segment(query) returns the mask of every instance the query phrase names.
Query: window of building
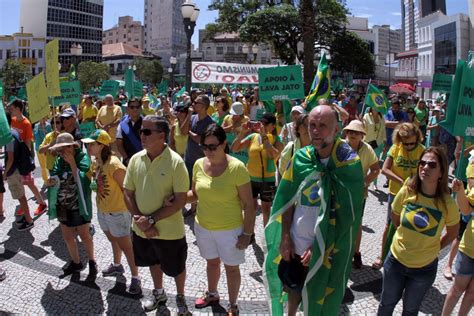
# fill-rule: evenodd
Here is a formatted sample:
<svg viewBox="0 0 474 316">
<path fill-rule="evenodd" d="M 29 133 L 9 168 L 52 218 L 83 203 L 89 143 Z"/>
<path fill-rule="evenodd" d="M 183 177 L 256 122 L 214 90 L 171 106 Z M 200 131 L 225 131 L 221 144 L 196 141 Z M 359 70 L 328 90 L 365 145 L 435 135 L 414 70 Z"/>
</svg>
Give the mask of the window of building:
<svg viewBox="0 0 474 316">
<path fill-rule="evenodd" d="M 451 74 L 455 74 L 456 65 L 457 61 L 456 56 L 457 49 L 456 44 L 456 22 L 453 22 L 439 27 L 434 30 L 434 42 L 435 46 L 434 67 L 434 71 L 444 73 Z"/>
<path fill-rule="evenodd" d="M 233 46 L 229 46 L 228 48 L 227 46 L 227 53 L 233 54 L 234 52 L 234 47 Z"/>
<path fill-rule="evenodd" d="M 222 55 L 224 51 L 224 48 L 222 47 L 216 47 L 216 54 L 218 55 Z"/>
</svg>

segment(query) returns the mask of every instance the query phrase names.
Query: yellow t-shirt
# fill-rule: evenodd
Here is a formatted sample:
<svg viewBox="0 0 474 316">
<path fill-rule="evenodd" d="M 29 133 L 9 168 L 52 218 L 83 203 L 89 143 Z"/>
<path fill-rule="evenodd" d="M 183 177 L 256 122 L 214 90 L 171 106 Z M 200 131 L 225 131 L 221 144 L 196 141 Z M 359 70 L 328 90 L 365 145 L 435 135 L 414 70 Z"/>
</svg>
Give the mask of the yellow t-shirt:
<svg viewBox="0 0 474 316">
<path fill-rule="evenodd" d="M 216 112 L 216 110 L 215 106 L 211 104 L 208 108 L 207 110 L 207 114 L 210 116 L 212 116 L 212 114 Z"/>
<path fill-rule="evenodd" d="M 229 157 L 229 162 L 225 171 L 219 177 L 211 177 L 204 172 L 204 158 L 198 159 L 194 165 L 193 170 L 193 182 L 195 186 L 198 199 L 196 218 L 196 222 L 206 229 L 215 231 L 230 230 L 240 227 L 243 223 L 241 202 L 238 193 L 238 187 L 250 182 L 249 174 L 244 164 L 236 158 Z"/>
<path fill-rule="evenodd" d="M 222 126 L 225 127 L 229 126 L 233 126 L 232 114 L 229 114 L 224 117 L 224 118 Z M 241 120 L 241 125 L 245 124 L 249 121 L 249 117 L 245 115 L 244 115 Z M 236 133 L 238 135 L 240 132 L 242 128 L 241 126 L 232 132 Z M 229 145 L 231 145 L 230 143 Z"/>
<path fill-rule="evenodd" d="M 269 167 L 265 146 L 262 144 L 260 134 L 254 133 L 246 137 L 250 140 L 250 144 L 248 148 L 248 153 L 249 159 L 247 164 L 247 168 L 249 172 L 252 181 L 262 182 L 262 160 L 263 162 L 263 177 L 265 182 L 271 182 L 275 181 L 276 161 L 278 158 L 274 161 L 274 165 Z M 271 134 L 267 134 L 270 144 L 274 145 L 276 141 L 280 141 L 279 136 L 275 136 Z"/>
<path fill-rule="evenodd" d="M 111 156 L 109 160 L 102 166 L 93 166 L 97 168 L 96 173 L 97 192 L 96 197 L 97 206 L 99 211 L 108 213 L 127 211 L 127 207 L 124 201 L 124 196 L 121 188 L 115 180 L 113 176 L 115 172 L 120 169 L 126 171 L 126 167 L 122 163 L 116 156 Z"/>
<path fill-rule="evenodd" d="M 187 147 L 188 135 L 183 135 L 181 132 L 179 125 L 178 119 L 174 125 L 174 137 L 176 152 L 181 155 L 183 156 Z"/>
<path fill-rule="evenodd" d="M 147 155 L 146 150 L 143 150 L 135 154 L 130 160 L 127 170 L 124 182 L 124 188 L 135 192 L 135 197 L 137 205 L 141 213 L 145 215 L 151 214 L 162 207 L 165 198 L 174 193 L 181 193 L 188 192 L 189 186 L 189 177 L 183 160 L 178 154 L 166 147 L 162 153 L 152 161 Z M 160 234 L 155 239 L 174 240 L 183 238 L 185 234 L 183 217 L 180 209 L 172 215 L 157 222 L 155 226 Z M 142 238 L 146 238 L 143 232 L 133 223 L 132 230 Z"/>
<path fill-rule="evenodd" d="M 467 225 L 462 238 L 459 245 L 459 251 L 460 251 L 469 257 L 474 259 L 474 223 L 473 219 L 474 217 L 472 216 L 469 221 Z M 474 206 L 474 188 L 471 188 L 469 192 L 467 192 L 467 197 L 471 206 Z"/>
<path fill-rule="evenodd" d="M 147 108 L 143 107 L 142 110 L 142 114 L 145 116 L 150 115 L 154 115 L 156 114 L 154 109 L 150 107 Z"/>
<path fill-rule="evenodd" d="M 432 262 L 439 255 L 441 234 L 445 226 L 455 226 L 459 221 L 459 213 L 456 203 L 449 194 L 444 197 L 445 204 L 439 201 L 437 206 L 435 200 L 420 193 L 416 196 L 415 194 L 408 191 L 408 187 L 404 185 L 397 194 L 392 204 L 392 212 L 397 215 L 400 215 L 400 224 L 394 235 L 391 247 L 391 252 L 397 260 L 407 267 L 412 268 L 420 268 Z"/>
<path fill-rule="evenodd" d="M 97 120 L 103 125 L 111 124 L 122 117 L 122 111 L 120 107 L 116 105 L 115 104 L 113 108 L 109 108 L 108 106 L 102 106 L 99 110 L 97 116 Z M 117 126 L 114 127 L 109 129 L 108 132 L 114 143 L 116 136 L 116 134 Z"/>
<path fill-rule="evenodd" d="M 55 143 L 56 138 L 59 133 L 55 133 L 54 131 L 49 133 L 48 133 L 43 140 L 43 141 L 40 146 L 40 148 L 52 144 L 54 141 Z M 48 170 L 52 170 L 53 167 L 55 162 L 56 156 L 50 153 L 52 152 L 48 151 L 47 150 L 46 157 L 46 166 Z"/>
<path fill-rule="evenodd" d="M 84 121 L 88 119 L 94 119 L 97 117 L 98 111 L 97 107 L 94 105 L 92 105 L 88 106 L 84 104 L 81 109 L 82 111 L 82 120 Z"/>
<path fill-rule="evenodd" d="M 425 148 L 423 145 L 419 144 L 412 150 L 408 151 L 403 147 L 402 143 L 398 144 L 393 144 L 388 152 L 387 156 L 392 158 L 393 161 L 391 170 L 400 177 L 405 180 L 411 177 L 416 174 L 418 162 Z M 389 183 L 389 191 L 391 195 L 396 195 L 402 186 L 399 182 L 391 181 Z"/>
</svg>

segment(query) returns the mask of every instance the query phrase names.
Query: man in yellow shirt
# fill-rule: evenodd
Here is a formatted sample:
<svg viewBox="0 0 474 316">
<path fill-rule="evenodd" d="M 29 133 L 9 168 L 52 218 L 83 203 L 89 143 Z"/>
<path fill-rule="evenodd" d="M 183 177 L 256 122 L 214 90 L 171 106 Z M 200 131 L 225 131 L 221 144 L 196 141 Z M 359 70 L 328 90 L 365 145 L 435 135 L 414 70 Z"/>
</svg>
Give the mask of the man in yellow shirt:
<svg viewBox="0 0 474 316">
<path fill-rule="evenodd" d="M 145 312 L 152 311 L 168 300 L 163 288 L 163 272 L 175 279 L 177 291 L 176 302 L 179 316 L 188 312 L 184 294 L 184 288 L 186 275 L 185 264 L 187 256 L 187 245 L 184 228 L 184 221 L 180 211 L 185 205 L 187 192 L 189 188 L 189 178 L 184 162 L 180 156 L 169 148 L 166 144 L 170 130 L 168 123 L 165 118 L 154 115 L 144 117 L 140 132 L 143 150 L 137 153 L 130 159 L 124 182 L 125 202 L 133 217 L 133 233 L 132 237 L 136 266 L 148 266 L 154 282 L 153 298 L 143 304 Z M 163 202 L 168 196 L 173 196 L 173 200 L 165 206 Z"/>
<path fill-rule="evenodd" d="M 98 109 L 97 108 L 92 102 L 92 97 L 88 95 L 85 95 L 83 101 L 80 106 L 78 110 L 78 117 L 79 121 L 83 123 L 90 122 L 95 122 L 98 113 Z"/>
<path fill-rule="evenodd" d="M 97 128 L 103 129 L 108 132 L 112 140 L 112 143 L 115 143 L 117 127 L 122 117 L 122 112 L 121 107 L 114 104 L 114 100 L 112 95 L 107 94 L 104 99 L 105 106 L 101 107 L 98 113 L 95 121 Z"/>
</svg>

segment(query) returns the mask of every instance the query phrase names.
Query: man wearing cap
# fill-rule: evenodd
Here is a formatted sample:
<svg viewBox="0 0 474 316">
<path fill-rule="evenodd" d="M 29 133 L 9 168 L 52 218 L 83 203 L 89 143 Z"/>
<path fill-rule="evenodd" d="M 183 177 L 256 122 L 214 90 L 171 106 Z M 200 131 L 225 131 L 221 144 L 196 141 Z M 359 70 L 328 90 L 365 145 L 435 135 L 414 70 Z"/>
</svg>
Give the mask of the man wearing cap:
<svg viewBox="0 0 474 316">
<path fill-rule="evenodd" d="M 177 292 L 176 301 L 178 308 L 178 314 L 185 314 L 187 310 L 184 294 L 186 271 L 187 245 L 183 218 L 180 211 L 185 205 L 187 192 L 189 188 L 189 179 L 185 165 L 181 157 L 169 148 L 166 142 L 169 136 L 169 124 L 162 116 L 150 115 L 144 118 L 140 132 L 144 149 L 133 156 L 130 160 L 126 173 L 124 184 L 125 202 L 133 217 L 133 233 L 132 240 L 136 265 L 149 267 L 154 286 L 152 299 L 143 304 L 144 309 L 147 313 L 157 308 L 161 304 L 166 303 L 167 297 L 163 287 L 163 273 L 175 279 Z M 168 204 L 163 202 L 170 196 L 174 197 Z"/>
<path fill-rule="evenodd" d="M 284 145 L 286 146 L 286 144 L 290 142 L 294 142 L 296 139 L 296 132 L 295 128 L 296 122 L 298 119 L 300 115 L 305 113 L 304 107 L 296 105 L 298 106 L 293 106 L 291 112 L 291 122 L 285 124 L 282 129 L 280 135 L 280 137 Z"/>
<path fill-rule="evenodd" d="M 96 120 L 96 124 L 97 128 L 103 129 L 108 132 L 112 139 L 112 143 L 115 143 L 116 137 L 116 131 L 122 117 L 122 112 L 121 107 L 114 104 L 114 100 L 112 95 L 109 94 L 104 97 L 104 102 L 106 106 L 101 107 L 98 112 Z"/>
<path fill-rule="evenodd" d="M 337 111 L 326 105 L 319 105 L 309 113 L 309 129 L 312 145 L 302 148 L 295 153 L 279 185 L 273 205 L 270 219 L 265 229 L 266 242 L 268 251 L 265 261 L 264 272 L 269 289 L 269 304 L 272 314 L 283 314 L 282 297 L 282 288 L 288 292 L 288 315 L 295 315 L 302 300 L 306 315 L 337 315 L 343 298 L 350 270 L 357 230 L 361 222 L 364 186 L 361 162 L 355 151 L 351 147 L 336 136 L 339 131 Z"/>
<path fill-rule="evenodd" d="M 142 109 L 142 113 L 144 116 L 149 115 L 153 115 L 155 114 L 155 110 L 154 109 L 150 107 L 150 100 L 148 96 L 149 95 L 144 95 L 142 99 L 141 100 Z"/>
<path fill-rule="evenodd" d="M 125 118 L 121 121 L 117 129 L 116 140 L 117 148 L 122 157 L 124 165 L 128 165 L 128 162 L 133 155 L 143 149 L 141 142 L 140 135 L 140 131 L 142 123 L 143 118 L 141 114 L 141 100 L 135 97 L 130 100 L 127 105 L 127 114 Z"/>
<path fill-rule="evenodd" d="M 244 115 L 244 105 L 240 102 L 234 102 L 232 105 L 229 113 L 224 119 L 222 126 L 225 131 L 227 136 L 226 140 L 228 144 L 232 144 L 235 139 L 240 133 L 242 130 L 242 126 L 246 124 L 249 120 L 248 116 Z M 245 165 L 248 161 L 248 150 L 241 150 L 243 151 L 235 152 L 231 151 L 229 154 L 243 162 Z"/>
<path fill-rule="evenodd" d="M 77 141 L 82 147 L 82 143 L 80 143 L 80 139 L 82 138 L 82 134 L 80 130 L 79 125 L 76 118 L 76 114 L 73 109 L 69 108 L 65 108 L 61 113 L 60 117 L 62 125 L 62 131 L 68 133 L 72 135 L 75 141 Z"/>
</svg>

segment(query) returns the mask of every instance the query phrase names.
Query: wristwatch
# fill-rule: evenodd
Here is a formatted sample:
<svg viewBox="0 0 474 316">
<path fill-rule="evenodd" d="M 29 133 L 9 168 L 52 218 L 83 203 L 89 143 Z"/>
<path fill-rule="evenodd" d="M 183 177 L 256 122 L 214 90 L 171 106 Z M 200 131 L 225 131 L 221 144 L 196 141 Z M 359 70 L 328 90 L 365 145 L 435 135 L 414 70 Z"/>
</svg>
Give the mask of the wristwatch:
<svg viewBox="0 0 474 316">
<path fill-rule="evenodd" d="M 150 225 L 154 225 L 156 223 L 155 219 L 151 216 L 148 216 L 148 222 Z"/>
</svg>

